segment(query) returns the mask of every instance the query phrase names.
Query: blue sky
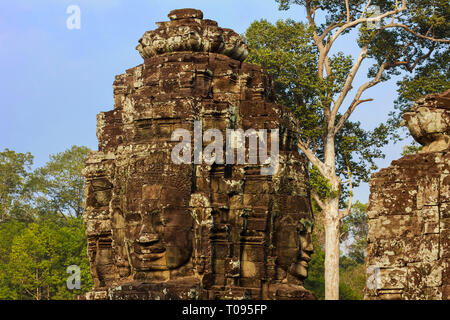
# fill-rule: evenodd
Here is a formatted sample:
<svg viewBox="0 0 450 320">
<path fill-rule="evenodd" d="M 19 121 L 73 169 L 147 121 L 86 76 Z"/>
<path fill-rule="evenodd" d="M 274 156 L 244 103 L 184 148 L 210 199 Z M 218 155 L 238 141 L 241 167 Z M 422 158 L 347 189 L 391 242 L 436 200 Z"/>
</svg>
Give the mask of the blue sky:
<svg viewBox="0 0 450 320">
<path fill-rule="evenodd" d="M 281 19 L 291 18 L 297 20 L 304 20 L 304 9 L 295 5 L 288 11 L 278 11 L 276 0 L 229 0 L 225 1 L 203 0 L 48 0 L 18 0 L 14 1 L 2 1 L 0 5 L 0 96 L 0 150 L 7 148 L 20 152 L 31 152 L 35 157 L 35 166 L 44 165 L 50 154 L 63 151 L 73 145 L 83 145 L 97 149 L 96 130 L 96 113 L 113 109 L 113 94 L 112 85 L 115 76 L 141 63 L 142 59 L 134 48 L 145 31 L 157 28 L 155 22 L 168 20 L 167 15 L 173 9 L 189 7 L 203 10 L 205 18 L 217 20 L 219 25 L 243 34 L 252 21 L 264 18 L 272 22 Z M 372 128 L 386 119 L 396 97 L 396 78 L 367 91 L 363 98 L 375 98 L 375 101 L 361 105 L 351 118 L 362 122 L 364 128 Z M 66 10 L 69 5 L 78 5 L 81 10 L 81 30 L 69 30 L 66 26 L 67 15 Z M 399 158 L 402 144 L 384 147 L 386 159 L 377 162 L 380 168 L 388 166 L 391 161 Z M 358 49 L 351 36 L 336 42 L 336 49 L 355 56 Z M 364 185 L 356 190 L 355 196 L 362 201 L 368 201 L 368 186 Z M 364 81 L 365 71 L 356 78 L 355 87 Z"/>
</svg>

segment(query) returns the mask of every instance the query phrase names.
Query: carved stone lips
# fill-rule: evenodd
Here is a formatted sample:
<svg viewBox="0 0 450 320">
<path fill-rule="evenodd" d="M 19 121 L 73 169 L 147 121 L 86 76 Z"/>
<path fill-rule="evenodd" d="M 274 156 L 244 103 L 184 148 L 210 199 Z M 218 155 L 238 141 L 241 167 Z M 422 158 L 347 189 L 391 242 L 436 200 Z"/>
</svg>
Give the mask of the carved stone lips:
<svg viewBox="0 0 450 320">
<path fill-rule="evenodd" d="M 307 267 L 309 263 L 311 260 L 311 256 L 308 254 L 304 252 L 302 252 L 300 259 L 301 264 Z"/>
<path fill-rule="evenodd" d="M 301 265 L 307 268 L 308 266 L 309 268 L 309 264 L 308 261 L 302 260 L 300 262 Z"/>
<path fill-rule="evenodd" d="M 166 250 L 160 243 L 154 244 L 142 243 L 138 241 L 137 242 L 134 247 L 134 253 L 136 254 L 137 258 L 143 261 L 152 261 L 157 260 L 163 257 Z"/>
<path fill-rule="evenodd" d="M 138 259 L 142 261 L 153 261 L 161 259 L 164 255 L 165 253 L 165 249 L 163 248 L 162 250 L 158 250 L 161 252 L 152 252 L 152 250 L 150 249 L 142 249 L 137 252 L 135 250 L 135 254 Z"/>
<path fill-rule="evenodd" d="M 165 248 L 161 247 L 152 248 L 154 247 L 146 248 L 144 247 L 140 249 L 140 253 L 143 254 L 152 254 L 161 253 L 165 252 Z"/>
<path fill-rule="evenodd" d="M 139 260 L 144 261 L 155 261 L 161 259 L 164 255 L 164 253 L 160 253 L 162 254 L 138 254 L 137 256 Z"/>
</svg>

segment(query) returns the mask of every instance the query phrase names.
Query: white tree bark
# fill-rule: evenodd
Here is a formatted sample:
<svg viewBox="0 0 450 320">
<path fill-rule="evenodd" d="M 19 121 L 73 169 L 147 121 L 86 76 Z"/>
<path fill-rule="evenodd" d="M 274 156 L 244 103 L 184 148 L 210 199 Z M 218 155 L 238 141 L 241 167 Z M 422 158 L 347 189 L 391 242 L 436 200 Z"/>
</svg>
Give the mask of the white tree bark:
<svg viewBox="0 0 450 320">
<path fill-rule="evenodd" d="M 358 105 L 373 99 L 361 99 L 362 93 L 381 82 L 384 71 L 394 66 L 403 65 L 410 71 L 416 67 L 418 63 L 429 57 L 435 48 L 431 48 L 429 52 L 415 61 L 401 61 L 380 63 L 378 73 L 374 78 L 360 86 L 353 99 L 340 119 L 336 121 L 339 110 L 353 87 L 353 83 L 362 63 L 366 58 L 368 51 L 368 46 L 363 46 L 359 55 L 356 59 L 336 100 L 330 106 L 322 108 L 327 126 L 327 134 L 324 138 L 324 157 L 323 162 L 318 158 L 314 150 L 309 148 L 309 144 L 300 140 L 298 146 L 312 164 L 317 167 L 322 176 L 327 179 L 331 186 L 331 194 L 327 199 L 322 199 L 316 194 L 311 194 L 324 213 L 325 229 L 325 300 L 339 300 L 339 270 L 340 240 L 340 220 L 350 213 L 352 202 L 351 168 L 347 167 L 349 177 L 350 195 L 347 210 L 339 211 L 339 201 L 341 194 L 341 179 L 336 174 L 335 138 L 339 131 L 343 129 L 345 124 Z M 385 18 L 392 17 L 392 22 L 382 28 L 401 28 L 420 38 L 443 43 L 450 43 L 448 39 L 436 39 L 427 35 L 422 35 L 402 24 L 394 23 L 396 15 L 408 10 L 407 0 L 396 1 L 395 9 L 386 12 L 377 17 L 367 17 L 366 13 L 372 0 L 367 1 L 361 14 L 358 18 L 351 15 L 349 1 L 345 0 L 346 10 L 345 22 L 337 22 L 326 27 L 320 35 L 315 23 L 315 12 L 321 7 L 314 7 L 312 0 L 306 0 L 305 5 L 309 27 L 313 28 L 313 40 L 319 52 L 317 76 L 323 80 L 325 76 L 332 76 L 332 71 L 330 66 L 329 55 L 332 46 L 339 36 L 349 29 L 353 29 L 364 23 L 376 21 Z"/>
<path fill-rule="evenodd" d="M 325 278 L 325 300 L 339 300 L 339 257 L 340 253 L 339 242 L 340 229 L 339 208 L 339 198 L 337 197 L 326 203 L 325 218 Z"/>
</svg>

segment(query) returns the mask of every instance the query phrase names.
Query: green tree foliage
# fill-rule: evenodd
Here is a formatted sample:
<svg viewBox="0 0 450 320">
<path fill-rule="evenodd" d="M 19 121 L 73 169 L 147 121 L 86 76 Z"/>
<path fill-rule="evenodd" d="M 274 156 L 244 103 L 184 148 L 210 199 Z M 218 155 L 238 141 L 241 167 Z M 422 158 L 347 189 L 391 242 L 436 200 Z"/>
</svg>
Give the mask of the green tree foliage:
<svg viewBox="0 0 450 320">
<path fill-rule="evenodd" d="M 33 156 L 29 153 L 17 153 L 6 148 L 3 152 L 0 152 L 0 222 L 2 222 L 13 218 L 22 221 L 29 221 L 34 217 L 30 207 L 31 195 L 35 189 L 35 185 L 30 175 L 31 166 L 33 162 Z"/>
<path fill-rule="evenodd" d="M 1 180 L 3 212 L 5 218 L 0 223 L 0 299 L 69 299 L 90 289 L 92 285 L 87 254 L 84 224 L 80 214 L 84 198 L 84 182 L 81 178 L 81 171 L 88 148 L 75 146 L 65 152 L 54 155 L 44 167 L 31 171 L 32 157 L 29 153 L 23 154 L 8 150 L 0 153 L 0 170 L 2 177 L 7 177 Z M 81 275 L 81 290 L 67 290 L 66 281 L 69 276 L 66 272 L 69 265 L 76 265 L 80 267 Z M 6 202 L 4 196 L 8 197 Z"/>
<path fill-rule="evenodd" d="M 388 121 L 393 127 L 399 128 L 401 119 L 404 112 L 409 110 L 416 100 L 428 94 L 435 94 L 443 92 L 450 89 L 450 49 L 448 48 L 439 52 L 425 64 L 417 68 L 413 75 L 405 75 L 401 81 L 397 82 L 398 88 L 398 96 L 394 106 L 394 111 L 390 113 L 390 117 Z M 418 143 L 414 142 L 411 144 L 403 147 L 402 156 L 418 153 L 423 148 Z M 402 140 L 401 135 L 396 138 Z M 407 132 L 406 127 L 402 132 Z"/>
<path fill-rule="evenodd" d="M 401 155 L 403 156 L 415 154 L 419 152 L 423 149 L 423 146 L 422 146 L 414 141 L 411 145 L 404 146 Z"/>
<path fill-rule="evenodd" d="M 245 39 L 250 48 L 250 52 L 247 61 L 261 65 L 269 72 L 273 79 L 278 102 L 291 107 L 295 113 L 312 118 L 302 118 L 303 124 L 302 129 L 312 138 L 316 132 L 311 131 L 321 119 L 321 115 L 317 113 L 317 106 L 320 102 L 317 97 L 321 89 L 316 76 L 317 65 L 316 60 L 317 52 L 311 42 L 311 35 L 305 24 L 291 20 L 277 21 L 275 25 L 265 20 L 253 22 L 245 33 Z"/>
<path fill-rule="evenodd" d="M 339 285 L 340 295 L 340 299 L 345 300 L 362 300 L 366 279 L 364 263 L 360 263 L 347 256 L 341 256 L 340 263 L 340 281 Z M 313 238 L 314 249 L 314 253 L 310 262 L 308 277 L 304 283 L 305 288 L 313 292 L 319 300 L 325 299 L 325 290 L 324 267 L 325 253 L 322 245 L 315 235 Z"/>
<path fill-rule="evenodd" d="M 352 188 L 362 181 L 367 181 L 371 171 L 375 169 L 374 159 L 383 157 L 380 148 L 389 142 L 389 137 L 398 138 L 397 128 L 392 121 L 380 125 L 371 132 L 362 129 L 359 123 L 353 123 L 348 120 L 359 105 L 374 99 L 363 97 L 367 90 L 403 72 L 412 72 L 424 63 L 439 56 L 450 42 L 448 38 L 450 11 L 448 1 L 438 0 L 431 1 L 377 0 L 358 1 L 354 0 L 278 0 L 280 10 L 287 10 L 292 5 L 300 5 L 306 10 L 305 24 L 288 21 L 271 25 L 265 21 L 255 22 L 247 32 L 246 37 L 251 49 L 250 61 L 262 64 L 274 77 L 279 101 L 286 104 L 299 114 L 299 134 L 298 146 L 323 178 L 312 186 L 324 186 L 330 190 L 321 193 L 316 189 L 312 189 L 312 196 L 324 214 L 325 244 L 325 263 L 326 299 L 339 299 L 339 234 L 341 219 L 351 212 Z M 354 57 L 332 50 L 335 42 L 351 33 L 358 36 L 356 41 L 360 48 L 359 54 Z M 367 62 L 372 63 L 365 80 L 358 84 L 362 77 L 357 77 L 362 65 Z M 348 197 L 347 205 L 343 200 Z"/>
<path fill-rule="evenodd" d="M 309 263 L 308 277 L 304 282 L 304 287 L 309 290 L 313 292 L 319 300 L 323 300 L 325 297 L 325 288 L 324 269 L 324 265 L 325 253 L 322 245 L 317 237 L 317 233 L 313 233 L 313 240 L 314 252 Z"/>
<path fill-rule="evenodd" d="M 263 66 L 272 77 L 278 102 L 291 108 L 298 117 L 300 135 L 316 154 L 323 160 L 323 137 L 325 130 L 323 107 L 330 103 L 329 99 L 339 92 L 352 66 L 352 58 L 339 52 L 331 57 L 330 62 L 333 76 L 322 81 L 317 75 L 317 68 L 318 52 L 313 42 L 312 33 L 305 24 L 291 20 L 277 21 L 274 25 L 266 20 L 259 20 L 252 23 L 245 33 L 245 39 L 250 49 L 248 61 Z M 367 182 L 370 176 L 370 172 L 376 169 L 375 159 L 385 157 L 379 148 L 387 143 L 390 131 L 386 125 L 382 125 L 371 131 L 362 129 L 360 122 L 354 122 L 348 121 L 336 137 L 337 163 L 337 170 L 339 174 L 348 177 L 349 169 L 353 179 L 352 187 L 358 186 L 362 181 Z M 310 167 L 311 185 L 321 199 L 332 196 L 331 187 L 315 166 Z M 347 196 L 349 191 L 345 190 L 343 199 Z"/>
<path fill-rule="evenodd" d="M 13 241 L 16 236 L 20 235 L 21 231 L 26 228 L 26 223 L 19 221 L 15 219 L 10 219 L 6 221 L 0 222 L 0 299 L 18 299 L 18 295 L 13 284 L 12 283 L 8 270 L 11 249 Z"/>
<path fill-rule="evenodd" d="M 398 87 L 398 97 L 395 102 L 394 111 L 390 113 L 390 117 L 389 122 L 396 127 L 400 127 L 400 122 L 402 114 L 410 108 L 416 100 L 428 94 L 434 94 L 443 92 L 450 89 L 450 50 L 447 46 L 446 50 L 442 50 L 436 54 L 426 63 L 416 69 L 413 75 L 405 75 L 402 80 L 397 83 Z M 414 144 L 404 151 L 408 154 L 417 152 L 418 144 Z"/>
<path fill-rule="evenodd" d="M 48 201 L 41 201 L 41 205 L 47 210 L 67 216 L 71 216 L 80 217 L 82 213 L 84 204 L 84 178 L 80 172 L 84 166 L 84 160 L 90 149 L 83 147 L 73 146 L 72 148 L 61 153 L 50 156 L 50 160 L 46 165 L 35 172 L 36 177 L 40 180 L 43 185 L 45 192 L 45 199 Z"/>
<path fill-rule="evenodd" d="M 368 223 L 367 210 L 368 204 L 364 204 L 356 200 L 352 207 L 351 213 L 343 219 L 341 226 L 341 240 L 346 240 L 350 239 L 351 243 L 348 247 L 348 257 L 354 261 L 359 264 L 363 264 L 366 256 L 367 247 L 368 229 Z"/>
<path fill-rule="evenodd" d="M 339 287 L 340 295 L 340 299 L 345 300 L 362 300 L 364 296 L 364 291 L 366 280 L 365 267 L 363 263 L 358 263 L 354 260 L 346 256 L 340 256 L 340 283 Z"/>
<path fill-rule="evenodd" d="M 67 225 L 61 226 L 49 221 L 31 223 L 15 237 L 10 251 L 9 262 L 6 269 L 9 280 L 14 287 L 15 298 L 22 299 L 68 299 L 73 296 L 89 289 L 92 285 L 85 272 L 81 282 L 83 286 L 81 291 L 69 291 L 66 287 L 66 280 L 68 276 L 65 269 L 70 265 L 78 265 L 81 270 L 88 271 L 87 260 L 86 243 L 84 239 L 82 221 L 73 217 Z"/>
<path fill-rule="evenodd" d="M 439 93 L 444 91 L 450 89 L 450 48 L 446 50 L 438 53 L 424 65 L 417 68 L 413 76 L 407 75 L 398 83 L 398 90 L 399 96 L 396 104 L 401 111 L 408 109 L 414 101 L 427 94 L 435 93 Z"/>
</svg>

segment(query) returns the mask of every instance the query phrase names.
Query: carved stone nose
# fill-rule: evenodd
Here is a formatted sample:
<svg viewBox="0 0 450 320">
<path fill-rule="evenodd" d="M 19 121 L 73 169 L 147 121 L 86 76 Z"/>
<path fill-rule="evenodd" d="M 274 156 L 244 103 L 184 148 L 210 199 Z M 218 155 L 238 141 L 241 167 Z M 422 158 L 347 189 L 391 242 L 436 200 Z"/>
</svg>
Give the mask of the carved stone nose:
<svg viewBox="0 0 450 320">
<path fill-rule="evenodd" d="M 301 239 L 301 248 L 302 256 L 309 257 L 313 254 L 314 250 L 314 248 L 310 231 L 308 234 L 304 235 Z"/>
<path fill-rule="evenodd" d="M 304 251 L 312 253 L 313 251 L 314 253 L 314 249 L 312 241 L 308 241 L 307 245 L 304 247 Z"/>
</svg>

